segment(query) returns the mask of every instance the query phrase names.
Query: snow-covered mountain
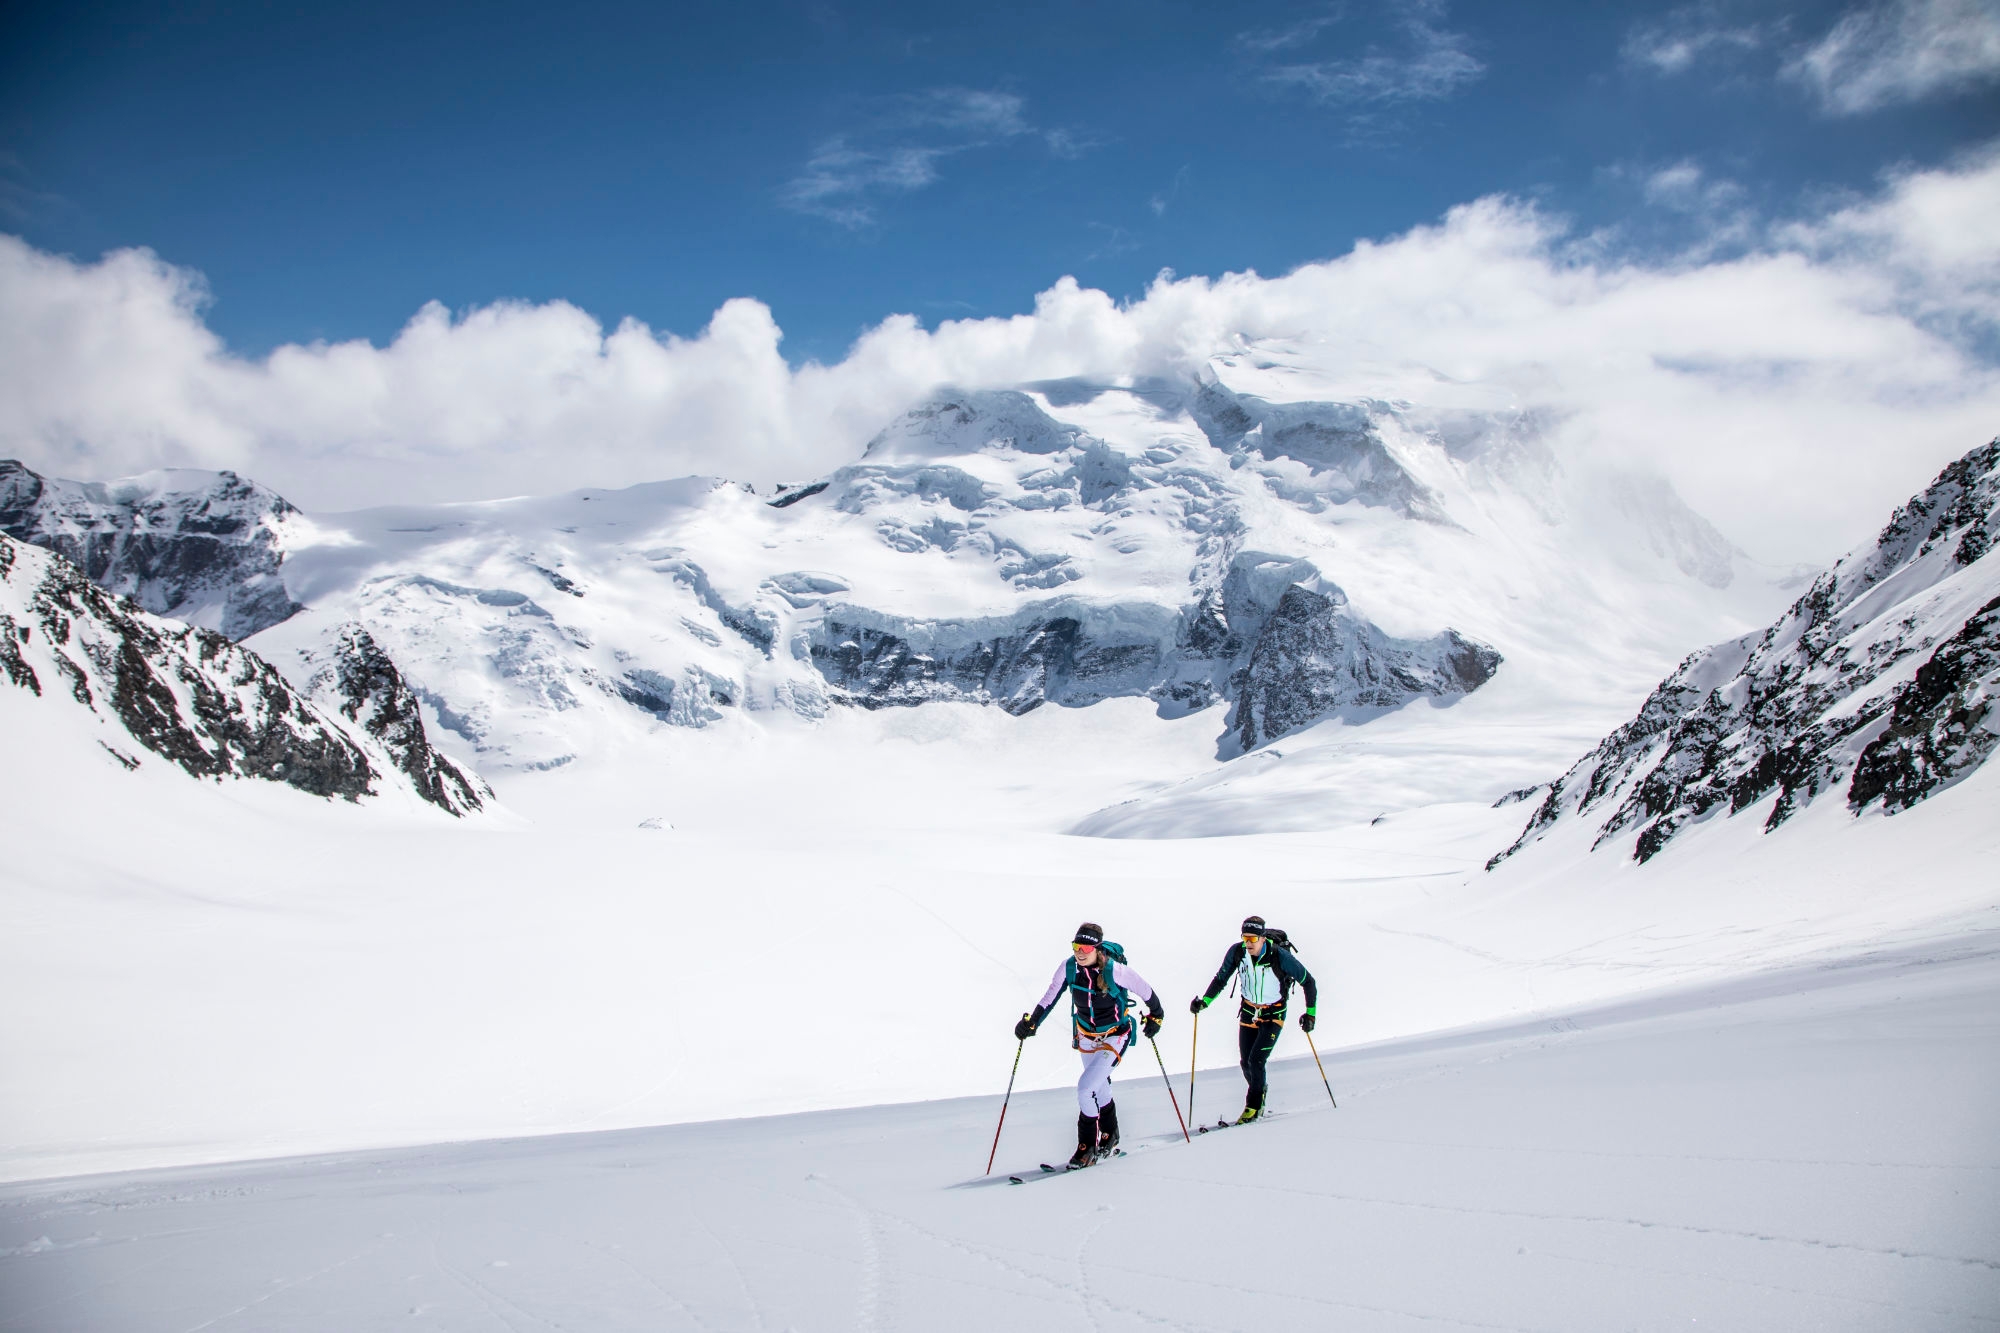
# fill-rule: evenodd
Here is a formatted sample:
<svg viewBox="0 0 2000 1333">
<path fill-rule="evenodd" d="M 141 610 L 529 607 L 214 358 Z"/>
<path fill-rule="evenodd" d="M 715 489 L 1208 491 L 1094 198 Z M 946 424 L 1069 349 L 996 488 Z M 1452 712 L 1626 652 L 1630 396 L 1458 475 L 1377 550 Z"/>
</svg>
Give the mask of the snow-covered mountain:
<svg viewBox="0 0 2000 1333">
<path fill-rule="evenodd" d="M 299 521 L 298 510 L 273 491 L 225 471 L 163 470 L 108 483 L 84 483 L 45 478 L 13 460 L 0 460 L 0 533 L 62 553 L 102 588 L 134 599 L 145 610 L 203 626 L 238 640 L 280 622 L 301 608 L 287 596 L 281 573 L 286 525 Z"/>
<path fill-rule="evenodd" d="M 1597 821 L 1593 849 L 1612 842 L 1643 863 L 1688 826 L 1715 816 L 1753 812 L 1773 830 L 1821 795 L 1844 788 L 1846 805 L 1858 815 L 1874 807 L 1892 815 L 1965 778 L 2000 745 L 2000 556 L 1994 555 L 2000 511 L 2000 439 L 1946 467 L 1930 487 L 1897 510 L 1876 540 L 1845 555 L 1770 627 L 1694 653 L 1650 695 L 1636 717 L 1609 735 L 1555 783 L 1515 843 L 1492 860 L 1494 866 L 1568 821 Z"/>
<path fill-rule="evenodd" d="M 547 497 L 306 516 L 271 492 L 227 473 L 166 472 L 101 485 L 54 481 L 9 464 L 0 518 L 21 538 L 77 557 L 100 583 L 158 610 L 240 637 L 302 689 L 319 690 L 358 627 L 411 692 L 431 739 L 488 776 L 533 774 L 601 762 L 658 766 L 704 730 L 761 737 L 777 726 L 921 705 L 986 705 L 1010 714 L 1123 700 L 1208 732 L 1208 755 L 1101 793 L 1063 818 L 1078 831 L 1150 836 L 1323 826 L 1443 799 L 1481 799 L 1535 780 L 1622 713 L 1686 646 L 1749 628 L 1776 610 L 1775 573 L 1748 561 L 1658 478 L 1606 470 L 1557 453 L 1558 422 L 1478 388 L 1431 380 L 1399 386 L 1428 400 L 1392 399 L 1324 371 L 1317 349 L 1265 342 L 1213 361 L 1188 380 L 1115 385 L 1067 381 L 933 395 L 891 420 L 851 465 L 771 494 L 710 477 Z M 1475 766 L 1497 721 L 1534 740 Z M 1076 823 L 1105 797 L 1132 798 Z"/>
<path fill-rule="evenodd" d="M 129 773 L 149 764 L 148 754 L 199 779 L 257 779 L 281 783 L 316 796 L 354 801 L 395 792 L 459 816 L 482 809 L 491 791 L 429 745 L 415 698 L 363 627 L 347 625 L 312 665 L 307 697 L 256 654 L 212 631 L 156 616 L 96 585 L 65 557 L 0 535 L 0 665 L 11 749 L 18 759 L 58 734 L 84 748 L 94 741 L 106 760 Z"/>
<path fill-rule="evenodd" d="M 1748 623 L 1743 608 L 1770 606 L 1769 582 L 1658 480 L 1565 470 L 1536 414 L 1443 386 L 1437 404 L 1309 397 L 1322 386 L 1275 347 L 1214 363 L 1192 382 L 1111 386 L 1069 382 L 935 395 L 892 420 L 853 464 L 771 495 L 705 477 L 542 498 L 319 515 L 288 530 L 282 570 L 289 596 L 308 608 L 252 641 L 294 678 L 341 624 L 363 623 L 401 668 L 456 752 L 490 773 L 544 770 L 636 743 L 656 729 L 760 725 L 756 719 L 960 701 L 1020 712 L 1132 697 L 1169 719 L 1216 706 L 1214 754 L 1221 761 L 1333 719 L 1357 726 L 1420 699 L 1444 706 L 1523 672 L 1565 695 L 1637 688 L 1690 643 Z"/>
</svg>

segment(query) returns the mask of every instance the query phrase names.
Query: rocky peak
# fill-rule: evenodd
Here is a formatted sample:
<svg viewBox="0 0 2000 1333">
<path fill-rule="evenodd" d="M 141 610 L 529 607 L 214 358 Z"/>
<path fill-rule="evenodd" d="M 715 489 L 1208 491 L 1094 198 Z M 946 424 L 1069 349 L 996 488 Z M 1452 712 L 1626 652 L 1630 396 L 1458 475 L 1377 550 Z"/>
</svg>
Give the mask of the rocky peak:
<svg viewBox="0 0 2000 1333">
<path fill-rule="evenodd" d="M 420 720 L 410 719 L 408 693 L 385 658 L 370 655 L 362 634 L 337 667 L 330 690 L 351 712 L 318 708 L 257 654 L 210 630 L 165 619 L 97 586 L 68 558 L 0 535 L 0 678 L 42 700 L 42 707 L 84 709 L 86 727 L 124 768 L 137 769 L 147 751 L 197 778 L 277 781 L 314 795 L 351 801 L 379 795 L 407 776 L 416 796 L 457 816 L 481 808 L 491 792 L 427 745 Z"/>
<path fill-rule="evenodd" d="M 0 459 L 0 533 L 62 554 L 102 588 L 134 599 L 144 610 L 203 625 L 236 641 L 284 620 L 301 609 L 288 595 L 278 569 L 284 560 L 283 528 L 299 512 L 274 491 L 226 471 L 165 470 L 105 483 L 83 483 L 43 477 L 17 461 Z"/>
<path fill-rule="evenodd" d="M 374 738 L 424 799 L 457 815 L 477 810 L 493 793 L 431 746 L 428 741 L 420 704 L 395 664 L 363 626 L 350 621 L 334 630 L 324 652 L 310 664 L 307 692 Z"/>
<path fill-rule="evenodd" d="M 1592 846 L 1629 834 L 1635 859 L 1645 862 L 1691 823 L 1764 805 L 1767 832 L 1827 791 L 1846 786 L 1848 807 L 1858 814 L 1876 803 L 1895 814 L 1966 777 L 2000 744 L 2000 559 L 1991 556 L 2000 488 L 2000 439 L 1950 464 L 1928 488 L 1897 510 L 1875 541 L 1842 557 L 1769 629 L 1694 653 L 1652 693 L 1635 718 L 1607 737 L 1556 783 L 1516 842 L 1489 863 L 1489 868 L 1535 842 L 1563 820 L 1593 817 L 1608 809 Z"/>
</svg>

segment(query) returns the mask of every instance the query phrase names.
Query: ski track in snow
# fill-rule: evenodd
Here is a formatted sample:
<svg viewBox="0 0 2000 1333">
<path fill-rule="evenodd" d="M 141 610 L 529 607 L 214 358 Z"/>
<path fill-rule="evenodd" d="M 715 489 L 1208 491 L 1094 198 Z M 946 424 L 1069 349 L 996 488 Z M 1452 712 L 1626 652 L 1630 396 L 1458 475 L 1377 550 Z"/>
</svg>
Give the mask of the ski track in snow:
<svg viewBox="0 0 2000 1333">
<path fill-rule="evenodd" d="M 1329 1108 L 1309 1057 L 1273 1063 L 1274 1116 L 1247 1132 L 1182 1141 L 1150 1069 L 1121 1083 L 1129 1156 L 1036 1190 L 952 1187 L 965 1159 L 983 1155 L 998 1097 L 591 1134 L 164 1171 L 0 1187 L 0 1331 L 346 1330 L 395 1319 L 418 1327 L 592 1330 L 1019 1329 L 1251 1331 L 1277 1316 L 1346 1329 L 1451 1328 L 1581 1333 L 1607 1328 L 1987 1329 L 2000 1322 L 2000 1136 L 1988 1114 L 2000 1092 L 2000 956 L 1991 939 L 1933 942 L 1535 1020 L 1327 1053 L 1343 1101 Z M 1016 1093 L 1005 1150 L 1017 1158 L 1067 1142 L 1074 1106 L 1068 1091 Z M 1202 1074 L 1207 1104 L 1241 1091 L 1232 1070 Z"/>
<path fill-rule="evenodd" d="M 1494 1208 L 1477 1208 L 1258 1183 L 1167 1174 L 1163 1177 L 1195 1186 L 1266 1191 L 1373 1206 L 1416 1209 L 1551 1222 L 1619 1226 L 1682 1232 L 1697 1235 L 1712 1235 L 1763 1242 L 1857 1252 L 1900 1259 L 1923 1260 L 2000 1271 L 2000 1259 L 1944 1255 L 1903 1249 L 1874 1247 L 1817 1238 L 1783 1236 L 1759 1232 L 1683 1225 L 1652 1219 L 1612 1216 L 1567 1215 Z"/>
</svg>

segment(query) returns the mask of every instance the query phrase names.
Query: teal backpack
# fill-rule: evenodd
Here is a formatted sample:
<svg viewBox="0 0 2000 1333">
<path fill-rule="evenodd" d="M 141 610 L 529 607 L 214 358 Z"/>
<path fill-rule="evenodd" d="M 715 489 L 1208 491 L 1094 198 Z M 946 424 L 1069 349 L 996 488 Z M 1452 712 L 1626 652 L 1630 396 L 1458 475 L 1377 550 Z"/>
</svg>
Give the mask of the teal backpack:
<svg viewBox="0 0 2000 1333">
<path fill-rule="evenodd" d="M 1108 995 L 1116 1002 L 1120 1023 L 1108 1031 L 1116 1031 L 1130 1023 L 1133 1004 L 1129 991 L 1115 980 L 1110 963 L 1129 963 L 1122 945 L 1105 939 L 1097 947 L 1107 964 L 1100 972 L 1105 988 L 1103 993 Z M 1079 982 L 1077 963 L 1073 955 L 1066 964 L 1066 986 L 1072 992 L 1083 991 L 1086 996 L 1091 992 Z M 1088 1014 L 1091 1007 L 1087 998 L 1080 1005 L 1074 992 L 1071 997 L 1074 1009 Z"/>
</svg>

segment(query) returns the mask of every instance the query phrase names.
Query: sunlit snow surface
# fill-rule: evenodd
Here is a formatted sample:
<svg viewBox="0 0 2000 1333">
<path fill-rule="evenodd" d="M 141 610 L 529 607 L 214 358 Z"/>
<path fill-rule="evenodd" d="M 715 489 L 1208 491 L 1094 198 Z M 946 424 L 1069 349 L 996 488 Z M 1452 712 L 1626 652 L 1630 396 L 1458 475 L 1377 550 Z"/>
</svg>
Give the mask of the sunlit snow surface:
<svg viewBox="0 0 2000 1333">
<path fill-rule="evenodd" d="M 101 1177 L 0 1189 L 0 1328 L 55 1330 L 449 1328 L 639 1330 L 1308 1328 L 1945 1330 L 1991 1328 L 2000 1288 L 2000 933 L 1990 929 L 1630 1003 L 1329 1056 L 1335 1110 L 1309 1058 L 1274 1065 L 1272 1120 L 1183 1143 L 1157 1074 L 1129 1060 L 1118 1095 L 1133 1153 L 1085 1175 L 1044 1177 L 1035 1164 L 1064 1152 L 1074 1103 L 1061 1091 L 1014 1097 L 995 1175 L 981 1181 L 998 1097 L 628 1131 Z M 1241 1082 L 1215 1073 L 1196 1088 L 1198 1115 L 1234 1111 Z"/>
<path fill-rule="evenodd" d="M 1225 368 L 1263 396 L 1257 446 L 1227 457 L 1184 412 L 1135 392 L 1046 385 L 1011 444 L 891 435 L 839 485 L 792 505 L 703 479 L 539 499 L 298 519 L 284 571 L 305 612 L 248 641 L 287 671 L 346 618 L 365 619 L 425 697 L 431 733 L 493 780 L 501 804 L 473 818 L 330 804 L 263 783 L 203 784 L 150 759 L 132 772 L 24 689 L 0 689 L 0 851 L 0 1215 L 0 1329 L 474 1327 L 656 1328 L 1043 1327 L 1990 1327 L 1997 1300 L 1994 932 L 2000 929 L 2000 764 L 1890 818 L 1821 801 L 1767 836 L 1758 811 L 1695 825 L 1643 867 L 1568 824 L 1489 874 L 1534 807 L 1494 799 L 1562 774 L 1689 651 L 1767 623 L 1792 596 L 1773 571 L 1750 569 L 1669 494 L 1458 439 L 1473 403 L 1437 407 L 1435 438 L 1382 430 L 1410 475 L 1370 501 L 1321 499 L 1372 476 L 1296 465 L 1275 370 Z M 1248 554 L 1309 561 L 1386 634 L 1419 639 L 1451 626 L 1498 649 L 1505 665 L 1474 693 L 1317 725 L 1225 762 L 1221 704 L 1175 718 L 1139 696 L 1025 713 L 953 701 L 871 711 L 832 703 L 800 645 L 835 605 L 918 642 L 934 619 L 1025 624 L 1064 596 L 1131 624 L 1178 613 L 1222 516 Z M 1282 1068 L 1273 1122 L 1176 1148 L 1150 1049 L 1119 1071 L 1133 1157 L 1087 1177 L 972 1188 L 1015 1045 L 1010 1033 L 1084 917 L 1102 922 L 1168 1000 L 1161 1052 L 1178 1080 L 1190 1063 L 1187 1007 L 1249 911 L 1289 928 L 1322 984 L 1320 1041 L 1343 1106 L 1327 1110 L 1310 1064 Z M 1001 1164 L 1020 1169 L 1067 1152 L 1075 1058 L 1053 1027 L 1026 1048 Z M 1202 1117 L 1240 1105 L 1227 1007 L 1202 1027 Z M 1108 509 L 1089 509 L 1095 467 L 1145 480 Z"/>
</svg>

